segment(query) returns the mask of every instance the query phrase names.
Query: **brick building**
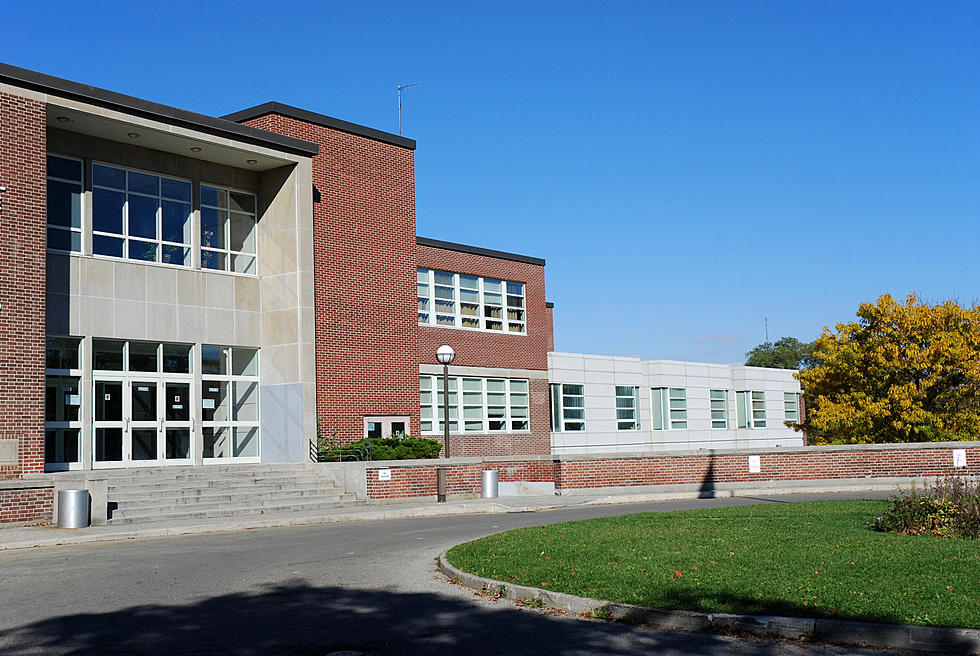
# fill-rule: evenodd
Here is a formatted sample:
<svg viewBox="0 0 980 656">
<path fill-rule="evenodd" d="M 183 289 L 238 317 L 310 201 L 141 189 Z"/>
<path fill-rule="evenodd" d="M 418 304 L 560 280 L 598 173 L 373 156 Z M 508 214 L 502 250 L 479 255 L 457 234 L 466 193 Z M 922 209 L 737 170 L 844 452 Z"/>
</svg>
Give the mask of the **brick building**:
<svg viewBox="0 0 980 656">
<path fill-rule="evenodd" d="M 216 119 L 6 65 L 0 67 L 0 336 L 0 479 L 50 471 L 210 463 L 301 462 L 318 427 L 345 440 L 392 433 L 441 435 L 441 366 L 435 365 L 435 348 L 448 343 L 459 353 L 450 370 L 452 455 L 538 454 L 550 452 L 547 359 L 553 347 L 551 310 L 545 300 L 544 260 L 416 237 L 414 201 L 414 141 L 274 102 Z"/>
</svg>

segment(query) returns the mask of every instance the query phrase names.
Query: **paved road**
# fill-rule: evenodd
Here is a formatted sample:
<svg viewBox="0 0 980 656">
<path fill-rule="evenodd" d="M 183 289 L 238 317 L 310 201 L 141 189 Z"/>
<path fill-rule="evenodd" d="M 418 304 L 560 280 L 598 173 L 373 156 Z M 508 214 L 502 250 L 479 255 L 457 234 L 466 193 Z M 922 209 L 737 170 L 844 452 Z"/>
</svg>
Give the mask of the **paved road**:
<svg viewBox="0 0 980 656">
<path fill-rule="evenodd" d="M 724 499 L 649 504 L 575 507 L 546 512 L 446 517 L 274 529 L 14 551 L 0 554 L 0 654 L 246 654 L 312 656 L 348 649 L 370 654 L 627 654 L 650 653 L 677 656 L 699 654 L 743 654 L 763 656 L 791 654 L 881 654 L 885 652 L 654 630 L 565 616 L 558 617 L 515 606 L 511 601 L 489 601 L 464 588 L 448 584 L 434 569 L 434 556 L 454 544 L 509 528 L 624 513 L 752 503 L 763 499 Z M 818 495 L 768 498 L 773 502 L 814 498 Z"/>
</svg>

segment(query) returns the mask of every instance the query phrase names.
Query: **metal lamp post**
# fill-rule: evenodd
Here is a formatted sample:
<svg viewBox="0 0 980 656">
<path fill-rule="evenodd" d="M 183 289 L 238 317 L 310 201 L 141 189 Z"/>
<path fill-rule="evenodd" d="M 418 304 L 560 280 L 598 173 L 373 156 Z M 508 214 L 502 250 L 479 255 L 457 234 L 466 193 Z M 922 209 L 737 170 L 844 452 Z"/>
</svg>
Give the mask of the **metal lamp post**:
<svg viewBox="0 0 980 656">
<path fill-rule="evenodd" d="M 442 345 L 437 350 L 436 356 L 439 363 L 443 364 L 443 373 L 444 401 L 443 406 L 444 418 L 444 435 L 445 457 L 450 458 L 449 415 L 449 389 L 448 366 L 454 359 L 456 354 L 453 348 L 448 345 Z"/>
</svg>

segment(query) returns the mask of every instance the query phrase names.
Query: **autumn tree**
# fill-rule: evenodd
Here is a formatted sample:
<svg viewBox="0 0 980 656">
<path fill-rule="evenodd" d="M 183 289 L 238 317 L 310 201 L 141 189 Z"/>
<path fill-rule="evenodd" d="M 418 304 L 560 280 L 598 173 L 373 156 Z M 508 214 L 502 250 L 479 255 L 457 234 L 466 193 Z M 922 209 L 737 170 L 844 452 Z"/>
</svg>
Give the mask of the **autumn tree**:
<svg viewBox="0 0 980 656">
<path fill-rule="evenodd" d="M 774 342 L 763 342 L 746 353 L 746 365 L 751 366 L 771 368 L 796 369 L 805 368 L 813 364 L 813 343 L 801 341 L 792 337 L 784 337 Z"/>
<path fill-rule="evenodd" d="M 980 434 L 980 307 L 965 308 L 952 301 L 929 306 L 910 294 L 903 305 L 888 295 L 882 295 L 875 304 L 863 303 L 857 311 L 858 322 L 838 324 L 834 333 L 826 328 L 814 344 L 818 364 L 797 374 L 806 392 L 808 404 L 804 426 L 811 444 L 839 443 L 844 444 L 961 440 L 976 440 Z"/>
</svg>

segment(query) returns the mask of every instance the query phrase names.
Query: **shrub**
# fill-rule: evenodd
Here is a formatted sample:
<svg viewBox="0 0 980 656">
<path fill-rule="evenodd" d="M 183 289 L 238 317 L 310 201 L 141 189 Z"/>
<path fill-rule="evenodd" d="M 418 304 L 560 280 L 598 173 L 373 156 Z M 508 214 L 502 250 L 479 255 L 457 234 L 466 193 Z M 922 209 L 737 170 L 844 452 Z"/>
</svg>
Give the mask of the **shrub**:
<svg viewBox="0 0 980 656">
<path fill-rule="evenodd" d="M 438 458 L 442 447 L 441 442 L 435 440 L 410 436 L 385 438 L 366 438 L 341 446 L 334 433 L 334 437 L 321 440 L 318 451 L 319 461 L 324 462 L 350 461 L 423 459 Z"/>
<path fill-rule="evenodd" d="M 914 486 L 889 499 L 889 504 L 885 513 L 868 522 L 875 530 L 910 535 L 932 535 L 945 538 L 967 538 L 980 539 L 980 479 L 950 477 L 937 480 L 923 490 L 917 490 Z"/>
</svg>

